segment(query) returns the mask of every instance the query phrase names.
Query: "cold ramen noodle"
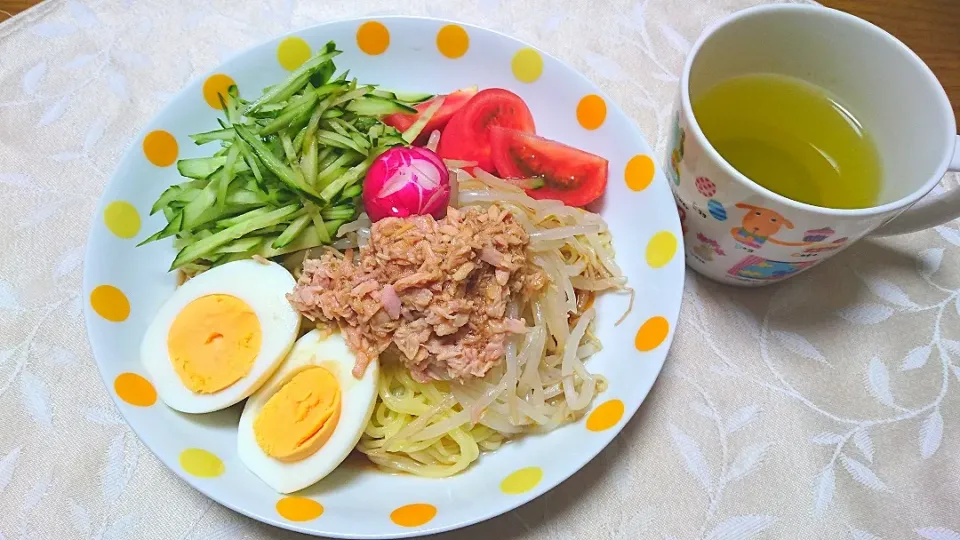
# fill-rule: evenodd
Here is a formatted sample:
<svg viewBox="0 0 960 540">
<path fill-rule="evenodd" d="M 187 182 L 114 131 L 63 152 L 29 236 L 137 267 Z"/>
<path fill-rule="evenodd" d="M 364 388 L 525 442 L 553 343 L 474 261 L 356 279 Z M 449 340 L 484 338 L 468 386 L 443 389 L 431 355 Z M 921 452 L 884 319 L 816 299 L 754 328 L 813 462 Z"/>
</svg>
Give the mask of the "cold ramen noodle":
<svg viewBox="0 0 960 540">
<path fill-rule="evenodd" d="M 590 369 L 588 359 L 602 348 L 593 332 L 595 295 L 605 291 L 632 292 L 616 264 L 610 232 L 600 216 L 580 208 L 602 195 L 608 178 L 605 159 L 537 136 L 529 109 L 517 95 L 503 89 L 466 89 L 440 96 L 403 94 L 335 76 L 335 46 L 330 44 L 285 81 L 247 102 L 234 87 L 222 98 L 226 119 L 219 130 L 193 136 L 198 145 L 218 141 L 221 148 L 213 157 L 177 163 L 186 181 L 165 191 L 154 206 L 168 224 L 148 241 L 171 237 L 178 251 L 172 267 L 188 278 L 162 306 L 144 336 L 140 356 L 164 403 L 179 411 L 204 414 L 245 401 L 238 429 L 238 457 L 263 481 L 282 494 L 297 491 L 322 479 L 356 449 L 383 470 L 441 478 L 463 471 L 481 455 L 525 434 L 547 432 L 581 417 L 607 383 Z"/>
<path fill-rule="evenodd" d="M 381 467 L 428 476 L 447 476 L 463 470 L 485 450 L 494 450 L 508 439 L 524 433 L 548 431 L 580 416 L 606 382 L 586 371 L 583 361 L 601 348 L 589 330 L 595 312 L 590 306 L 594 292 L 623 287 L 604 222 L 596 215 L 552 201 L 534 201 L 517 188 L 493 178 L 464 180 L 459 186 L 460 209 L 449 208 L 446 217 L 387 218 L 356 232 L 360 252 L 328 252 L 319 260 L 307 259 L 291 301 L 308 318 L 339 327 L 357 358 L 355 376 L 360 376 L 368 363 L 380 360 L 379 402 L 357 448 Z"/>
</svg>

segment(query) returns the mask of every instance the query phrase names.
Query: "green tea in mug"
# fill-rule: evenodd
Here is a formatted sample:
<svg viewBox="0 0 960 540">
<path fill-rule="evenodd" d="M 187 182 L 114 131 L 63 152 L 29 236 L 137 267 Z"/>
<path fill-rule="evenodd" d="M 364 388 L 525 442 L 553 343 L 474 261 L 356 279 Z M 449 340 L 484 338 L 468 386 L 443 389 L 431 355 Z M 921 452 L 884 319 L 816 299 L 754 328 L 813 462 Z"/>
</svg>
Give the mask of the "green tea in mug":
<svg viewBox="0 0 960 540">
<path fill-rule="evenodd" d="M 693 110 L 697 121 L 710 143 L 728 163 L 757 184 L 793 200 L 822 207 L 845 209 L 872 207 L 877 204 L 881 188 L 881 163 L 874 142 L 858 120 L 833 96 L 824 89 L 795 78 L 770 74 L 750 74 L 725 80 L 710 88 L 693 102 Z"/>
</svg>

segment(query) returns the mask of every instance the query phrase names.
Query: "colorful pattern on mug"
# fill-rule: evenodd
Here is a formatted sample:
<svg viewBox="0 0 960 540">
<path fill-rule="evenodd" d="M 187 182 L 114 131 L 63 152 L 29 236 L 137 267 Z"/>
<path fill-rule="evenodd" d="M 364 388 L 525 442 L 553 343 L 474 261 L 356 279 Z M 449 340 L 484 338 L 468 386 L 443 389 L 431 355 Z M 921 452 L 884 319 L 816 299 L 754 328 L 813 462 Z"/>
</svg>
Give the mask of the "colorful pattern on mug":
<svg viewBox="0 0 960 540">
<path fill-rule="evenodd" d="M 674 129 L 671 138 L 671 146 L 672 150 L 669 155 L 670 159 L 669 166 L 666 168 L 675 185 L 680 185 L 680 174 L 679 167 L 684 155 L 685 131 L 680 125 L 679 113 L 676 113 L 674 121 Z"/>
<path fill-rule="evenodd" d="M 719 221 L 725 221 L 727 218 L 727 213 L 725 209 L 722 204 L 718 200 L 714 199 L 709 199 L 707 206 L 710 215 Z"/>
<path fill-rule="evenodd" d="M 731 229 L 731 234 L 736 241 L 750 250 L 760 249 L 767 241 L 783 246 L 806 246 L 811 242 L 787 242 L 772 237 L 783 228 L 794 229 L 793 223 L 776 211 L 744 203 L 737 203 L 735 207 L 748 210 L 742 219 L 742 225 Z"/>
<path fill-rule="evenodd" d="M 802 261 L 794 262 L 770 260 L 751 254 L 743 259 L 728 271 L 729 275 L 748 281 L 759 281 L 778 280 L 796 273 L 816 263 L 816 261 Z"/>
<path fill-rule="evenodd" d="M 703 262 L 713 261 L 714 255 L 721 256 L 726 256 L 726 252 L 722 248 L 719 242 L 713 239 L 709 238 L 698 232 L 696 236 L 699 243 L 692 250 L 693 255 Z"/>
<path fill-rule="evenodd" d="M 706 177 L 699 177 L 695 180 L 695 184 L 699 193 L 705 197 L 709 198 L 714 196 L 717 192 L 717 188 L 715 184 Z"/>
</svg>

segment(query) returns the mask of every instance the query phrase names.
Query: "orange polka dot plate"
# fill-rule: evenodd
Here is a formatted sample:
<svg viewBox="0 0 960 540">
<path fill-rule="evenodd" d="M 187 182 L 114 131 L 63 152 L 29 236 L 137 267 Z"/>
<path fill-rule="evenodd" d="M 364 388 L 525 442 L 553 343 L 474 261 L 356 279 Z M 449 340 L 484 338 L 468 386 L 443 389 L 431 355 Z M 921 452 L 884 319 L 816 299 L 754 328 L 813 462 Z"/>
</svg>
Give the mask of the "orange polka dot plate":
<svg viewBox="0 0 960 540">
<path fill-rule="evenodd" d="M 684 280 L 682 233 L 673 198 L 657 157 L 633 122 L 604 90 L 549 54 L 502 34 L 461 23 L 410 17 L 334 21 L 273 39 L 232 58 L 191 83 L 175 96 L 129 145 L 99 203 L 88 242 L 84 274 L 85 314 L 91 346 L 108 392 L 139 437 L 172 471 L 198 490 L 227 507 L 268 524 L 313 535 L 340 538 L 411 538 L 462 527 L 505 513 L 541 495 L 579 470 L 615 437 L 641 405 L 662 368 L 677 324 Z M 188 135 L 209 130 L 222 114 L 217 94 L 236 83 L 241 92 L 255 92 L 281 81 L 331 39 L 343 52 L 336 64 L 362 81 L 404 91 L 437 94 L 471 86 L 507 89 L 522 97 L 536 120 L 538 134 L 604 157 L 610 163 L 606 194 L 589 208 L 603 216 L 612 231 L 618 263 L 637 295 L 631 312 L 619 326 L 614 324 L 627 307 L 628 295 L 608 294 L 597 297 L 595 332 L 604 348 L 587 362 L 589 371 L 603 375 L 609 383 L 581 419 L 543 436 L 530 436 L 483 455 L 463 473 L 440 480 L 383 472 L 349 459 L 316 485 L 282 496 L 249 471 L 237 457 L 237 428 L 243 403 L 205 415 L 178 413 L 166 406 L 139 357 L 141 342 L 154 314 L 178 286 L 177 274 L 166 272 L 175 253 L 171 239 L 135 246 L 164 225 L 163 214 L 151 214 L 152 203 L 168 186 L 180 182 L 176 160 L 209 156 L 213 149 L 193 144 Z"/>
</svg>

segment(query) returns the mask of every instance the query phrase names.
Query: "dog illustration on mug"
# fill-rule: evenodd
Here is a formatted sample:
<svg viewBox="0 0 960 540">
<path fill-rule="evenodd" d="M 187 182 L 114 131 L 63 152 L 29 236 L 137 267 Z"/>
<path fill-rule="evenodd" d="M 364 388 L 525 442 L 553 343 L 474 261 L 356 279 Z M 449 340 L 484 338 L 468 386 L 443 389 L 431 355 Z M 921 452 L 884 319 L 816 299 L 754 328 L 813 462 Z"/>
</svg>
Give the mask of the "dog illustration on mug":
<svg viewBox="0 0 960 540">
<path fill-rule="evenodd" d="M 743 203 L 737 203 L 735 207 L 748 210 L 742 219 L 741 226 L 732 228 L 730 233 L 738 243 L 738 247 L 750 252 L 759 249 L 767 242 L 783 246 L 806 246 L 812 242 L 786 242 L 773 237 L 783 228 L 794 229 L 793 223 L 777 212 L 772 210 Z"/>
</svg>

